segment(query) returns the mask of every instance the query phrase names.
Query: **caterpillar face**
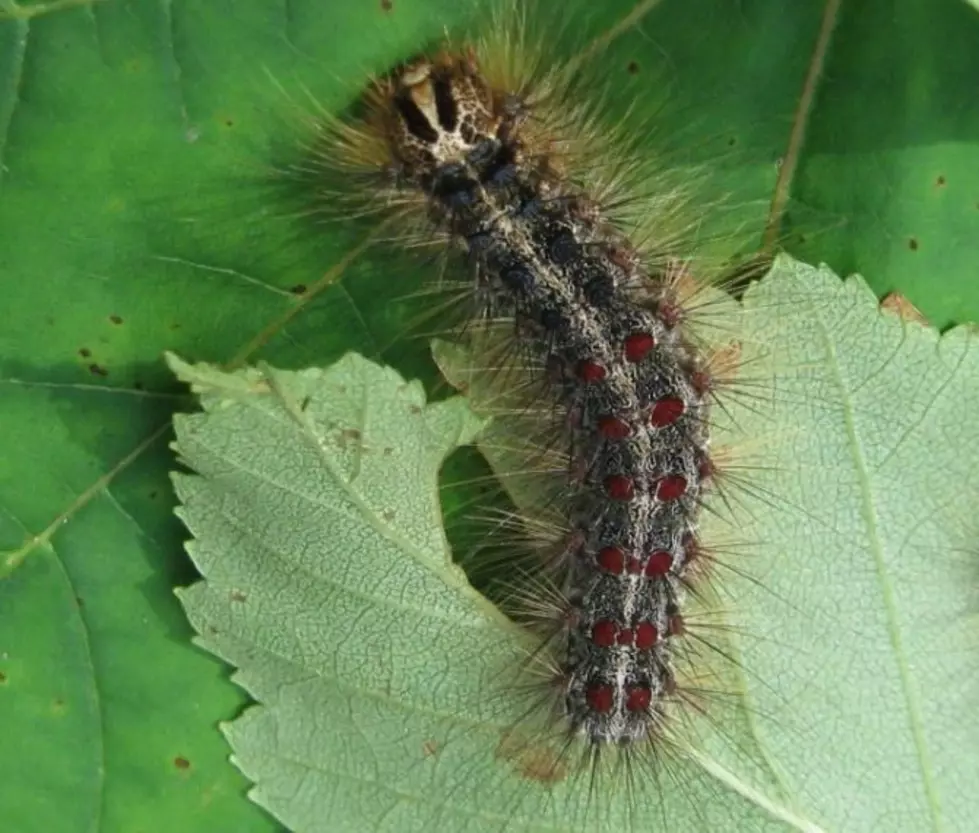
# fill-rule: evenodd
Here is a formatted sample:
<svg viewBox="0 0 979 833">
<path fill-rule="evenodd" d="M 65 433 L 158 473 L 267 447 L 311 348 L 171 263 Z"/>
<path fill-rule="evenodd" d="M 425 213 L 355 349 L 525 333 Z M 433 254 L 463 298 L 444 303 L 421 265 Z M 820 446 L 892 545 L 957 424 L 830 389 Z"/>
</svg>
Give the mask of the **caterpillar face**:
<svg viewBox="0 0 979 833">
<path fill-rule="evenodd" d="M 465 55 L 440 55 L 433 59 L 421 59 L 400 70 L 391 81 L 388 91 L 387 134 L 392 156 L 402 167 L 405 177 L 418 181 L 430 178 L 438 169 L 456 165 L 466 165 L 493 154 L 505 140 L 507 115 L 499 104 L 499 98 L 481 77 L 474 57 Z"/>
</svg>

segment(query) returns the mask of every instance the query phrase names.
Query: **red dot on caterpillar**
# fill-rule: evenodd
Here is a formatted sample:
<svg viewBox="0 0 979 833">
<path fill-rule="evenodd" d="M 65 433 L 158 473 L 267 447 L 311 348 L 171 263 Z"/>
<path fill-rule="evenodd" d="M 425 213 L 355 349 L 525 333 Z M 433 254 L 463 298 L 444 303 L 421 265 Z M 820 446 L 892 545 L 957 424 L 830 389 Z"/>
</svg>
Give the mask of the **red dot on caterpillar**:
<svg viewBox="0 0 979 833">
<path fill-rule="evenodd" d="M 633 644 L 635 635 L 632 629 L 625 628 L 625 629 L 620 630 L 615 639 L 616 644 L 626 646 Z"/>
<path fill-rule="evenodd" d="M 690 377 L 690 382 L 695 391 L 701 396 L 705 395 L 711 391 L 713 387 L 713 378 L 709 373 L 703 370 L 699 370 L 692 373 Z"/>
<path fill-rule="evenodd" d="M 618 629 L 615 623 L 609 620 L 600 620 L 593 625 L 592 632 L 592 642 L 601 647 L 610 647 L 616 643 Z"/>
<path fill-rule="evenodd" d="M 598 713 L 606 713 L 612 710 L 614 702 L 614 691 L 611 685 L 604 684 L 593 684 L 588 687 L 586 691 L 586 699 L 588 704 L 592 710 Z"/>
<path fill-rule="evenodd" d="M 628 423 L 617 417 L 608 415 L 601 417 L 598 422 L 599 431 L 606 437 L 610 439 L 624 439 L 632 434 L 632 428 Z"/>
<path fill-rule="evenodd" d="M 665 427 L 674 423 L 682 416 L 686 409 L 686 405 L 684 401 L 677 397 L 664 397 L 655 403 L 650 413 L 649 422 L 651 426 L 658 428 Z"/>
<path fill-rule="evenodd" d="M 589 360 L 583 360 L 578 365 L 577 372 L 578 378 L 587 383 L 595 383 L 600 382 L 605 379 L 607 372 L 606 368 L 599 363 Z"/>
<path fill-rule="evenodd" d="M 627 501 L 633 499 L 635 492 L 635 485 L 633 479 L 624 475 L 611 475 L 605 479 L 605 489 L 610 498 L 620 501 Z"/>
<path fill-rule="evenodd" d="M 637 363 L 643 360 L 656 346 L 656 340 L 652 334 L 644 332 L 630 334 L 624 341 L 624 351 L 626 359 L 632 363 Z"/>
<path fill-rule="evenodd" d="M 657 483 L 656 492 L 656 497 L 663 502 L 675 500 L 683 496 L 687 489 L 687 482 L 686 478 L 680 475 L 670 475 L 663 478 Z"/>
<path fill-rule="evenodd" d="M 664 299 L 659 302 L 657 306 L 657 315 L 661 322 L 668 328 L 672 329 L 678 325 L 683 319 L 683 310 L 681 306 L 674 301 Z"/>
<path fill-rule="evenodd" d="M 648 686 L 633 686 L 626 689 L 626 709 L 631 712 L 643 712 L 649 709 L 652 699 L 652 693 Z"/>
<path fill-rule="evenodd" d="M 642 562 L 637 556 L 630 556 L 626 565 L 626 570 L 628 574 L 640 574 L 642 571 Z"/>
<path fill-rule="evenodd" d="M 644 574 L 648 577 L 658 577 L 667 574 L 671 568 L 673 560 L 672 552 L 663 550 L 657 550 L 650 554 L 644 569 Z"/>
<path fill-rule="evenodd" d="M 635 631 L 635 644 L 638 649 L 643 650 L 647 650 L 657 643 L 659 634 L 657 628 L 650 622 L 643 621 L 637 624 Z"/>
<path fill-rule="evenodd" d="M 617 547 L 606 547 L 599 551 L 597 558 L 598 563 L 601 568 L 609 573 L 618 575 L 623 572 L 625 565 L 625 556 L 622 550 Z"/>
</svg>

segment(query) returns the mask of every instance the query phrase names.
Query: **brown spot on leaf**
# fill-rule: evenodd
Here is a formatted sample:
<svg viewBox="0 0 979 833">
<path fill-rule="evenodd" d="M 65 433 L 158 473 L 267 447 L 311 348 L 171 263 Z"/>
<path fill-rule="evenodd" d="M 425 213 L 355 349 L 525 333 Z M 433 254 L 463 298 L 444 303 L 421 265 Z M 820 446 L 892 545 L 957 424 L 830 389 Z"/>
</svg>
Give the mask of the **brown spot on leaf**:
<svg viewBox="0 0 979 833">
<path fill-rule="evenodd" d="M 175 767 L 179 769 L 186 770 L 190 768 L 191 764 L 189 760 L 182 756 L 178 756 L 173 759 L 173 763 Z"/>
<path fill-rule="evenodd" d="M 7 683 L 8 679 L 5 673 L 4 672 L 0 672 L 0 685 L 3 685 Z"/>
<path fill-rule="evenodd" d="M 339 432 L 338 444 L 343 448 L 347 448 L 348 443 L 359 443 L 362 438 L 362 433 L 357 429 L 344 429 Z"/>
<path fill-rule="evenodd" d="M 919 247 L 919 243 L 918 243 L 917 239 L 913 237 L 909 239 L 908 244 L 909 248 L 913 251 L 917 251 Z"/>
<path fill-rule="evenodd" d="M 423 744 L 423 755 L 427 758 L 436 755 L 438 751 L 438 747 L 436 741 L 432 740 L 426 740 Z"/>
<path fill-rule="evenodd" d="M 119 325 L 123 323 L 123 319 L 118 314 L 113 314 L 109 316 L 109 320 L 114 324 Z"/>
<path fill-rule="evenodd" d="M 566 760 L 559 750 L 545 746 L 539 742 L 534 742 L 513 732 L 507 732 L 502 735 L 501 740 L 495 751 L 496 758 L 509 762 L 522 777 L 548 786 L 565 780 L 569 774 Z"/>
<path fill-rule="evenodd" d="M 396 514 L 393 510 L 389 509 L 385 509 L 380 513 L 383 520 L 389 523 L 393 523 L 396 519 Z"/>
<path fill-rule="evenodd" d="M 307 292 L 307 285 L 300 283 L 291 287 L 289 291 L 297 295 L 301 295 Z"/>
<path fill-rule="evenodd" d="M 382 10 L 386 12 L 392 11 L 393 7 L 393 0 L 380 0 L 380 5 Z"/>
<path fill-rule="evenodd" d="M 88 366 L 89 371 L 93 375 L 104 377 L 108 375 L 108 369 L 96 363 L 93 363 Z"/>
<path fill-rule="evenodd" d="M 936 180 L 936 187 L 944 187 L 946 184 L 946 179 L 944 175 L 939 175 Z"/>
<path fill-rule="evenodd" d="M 87 358 L 91 356 L 91 349 L 83 347 L 78 350 L 79 355 L 84 358 Z"/>
<path fill-rule="evenodd" d="M 244 603 L 247 599 L 247 595 L 242 591 L 238 589 L 232 589 L 229 593 L 229 597 L 230 601 L 240 603 Z"/>
<path fill-rule="evenodd" d="M 639 64 L 635 61 L 630 61 L 627 66 L 627 70 L 629 74 L 634 75 L 638 74 L 639 70 Z"/>
<path fill-rule="evenodd" d="M 883 299 L 880 304 L 880 308 L 884 311 L 898 316 L 901 320 L 908 321 L 913 321 L 927 326 L 928 322 L 925 316 L 904 296 L 897 292 L 892 292 Z"/>
<path fill-rule="evenodd" d="M 421 413 L 421 408 L 414 404 L 410 404 L 408 409 L 411 414 L 416 415 Z"/>
</svg>

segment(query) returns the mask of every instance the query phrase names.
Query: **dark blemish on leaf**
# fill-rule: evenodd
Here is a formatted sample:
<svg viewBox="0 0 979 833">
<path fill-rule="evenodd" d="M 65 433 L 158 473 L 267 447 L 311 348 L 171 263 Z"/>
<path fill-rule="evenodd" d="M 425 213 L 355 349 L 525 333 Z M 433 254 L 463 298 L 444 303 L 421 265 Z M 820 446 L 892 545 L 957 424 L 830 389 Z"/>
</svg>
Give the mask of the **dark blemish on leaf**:
<svg viewBox="0 0 979 833">
<path fill-rule="evenodd" d="M 180 329 L 181 325 L 182 324 L 176 323 L 171 323 L 169 327 L 170 330 L 175 330 Z"/>
<path fill-rule="evenodd" d="M 380 513 L 383 520 L 389 523 L 393 523 L 397 517 L 395 512 L 390 509 L 385 509 Z"/>
<path fill-rule="evenodd" d="M 63 713 L 65 710 L 65 701 L 61 698 L 55 698 L 52 703 L 52 711 L 56 713 Z"/>
<path fill-rule="evenodd" d="M 0 685 L 4 685 L 8 682 L 8 678 L 4 672 L 0 672 Z"/>
<path fill-rule="evenodd" d="M 306 293 L 308 287 L 304 284 L 300 283 L 295 285 L 291 287 L 289 291 L 294 294 L 299 295 Z"/>
<path fill-rule="evenodd" d="M 82 597 L 77 595 L 76 594 L 75 599 L 77 605 L 80 609 L 84 607 L 84 601 Z"/>
<path fill-rule="evenodd" d="M 393 447 L 388 446 L 383 448 L 382 452 L 383 456 L 390 456 L 392 455 L 394 451 Z"/>
<path fill-rule="evenodd" d="M 909 239 L 908 244 L 909 248 L 913 251 L 917 251 L 919 247 L 919 243 L 918 243 L 917 239 L 913 237 Z"/>
<path fill-rule="evenodd" d="M 946 179 L 944 175 L 939 175 L 936 180 L 936 186 L 940 187 L 944 187 L 946 183 Z"/>
<path fill-rule="evenodd" d="M 180 769 L 185 770 L 189 769 L 191 765 L 189 760 L 181 756 L 178 756 L 173 759 L 173 763 L 176 768 Z"/>
<path fill-rule="evenodd" d="M 362 439 L 362 433 L 356 429 L 343 429 L 338 432 L 336 440 L 338 446 L 343 449 L 346 449 L 350 443 L 360 443 Z"/>
<path fill-rule="evenodd" d="M 151 499 L 155 499 L 158 495 L 158 491 L 154 490 L 149 493 L 149 498 Z"/>
<path fill-rule="evenodd" d="M 495 751 L 495 756 L 510 763 L 524 778 L 548 785 L 560 782 L 568 776 L 568 767 L 562 755 L 554 750 L 541 745 L 535 745 L 526 738 L 519 738 L 507 731 L 502 737 L 501 741 Z"/>
<path fill-rule="evenodd" d="M 386 12 L 392 11 L 393 7 L 393 0 L 380 0 L 380 5 L 382 10 Z"/>
<path fill-rule="evenodd" d="M 104 377 L 108 375 L 108 369 L 96 363 L 93 363 L 88 366 L 88 368 L 91 374 L 99 376 Z"/>
<path fill-rule="evenodd" d="M 421 408 L 414 404 L 408 406 L 409 413 L 416 415 L 421 413 Z"/>
<path fill-rule="evenodd" d="M 134 381 L 133 386 L 135 390 L 139 390 L 140 391 L 144 390 L 144 386 L 143 383 L 137 380 L 138 381 Z"/>
<path fill-rule="evenodd" d="M 113 314 L 109 316 L 109 320 L 114 324 L 119 325 L 123 323 L 123 319 L 117 314 Z"/>
<path fill-rule="evenodd" d="M 438 748 L 436 741 L 432 740 L 426 740 L 423 744 L 422 748 L 424 757 L 428 758 L 437 754 Z"/>
<path fill-rule="evenodd" d="M 630 61 L 627 67 L 627 72 L 632 75 L 638 74 L 639 70 L 639 64 L 635 61 Z"/>
<path fill-rule="evenodd" d="M 230 601 L 235 602 L 242 603 L 247 600 L 247 595 L 242 591 L 238 589 L 232 589 L 229 593 L 229 597 Z"/>
<path fill-rule="evenodd" d="M 732 147 L 736 145 L 738 140 L 734 137 L 730 137 L 728 140 L 728 146 Z"/>
<path fill-rule="evenodd" d="M 225 126 L 229 127 L 229 128 L 234 126 L 234 120 L 229 118 L 224 121 Z"/>
<path fill-rule="evenodd" d="M 91 356 L 91 350 L 85 347 L 83 347 L 78 350 L 79 355 L 84 358 L 87 358 Z"/>
<path fill-rule="evenodd" d="M 311 397 L 306 395 L 300 404 L 300 411 L 306 411 L 308 407 L 311 402 Z"/>
<path fill-rule="evenodd" d="M 219 629 L 214 626 L 210 624 L 206 624 L 204 629 L 207 631 L 208 635 L 216 635 L 220 634 Z"/>
</svg>

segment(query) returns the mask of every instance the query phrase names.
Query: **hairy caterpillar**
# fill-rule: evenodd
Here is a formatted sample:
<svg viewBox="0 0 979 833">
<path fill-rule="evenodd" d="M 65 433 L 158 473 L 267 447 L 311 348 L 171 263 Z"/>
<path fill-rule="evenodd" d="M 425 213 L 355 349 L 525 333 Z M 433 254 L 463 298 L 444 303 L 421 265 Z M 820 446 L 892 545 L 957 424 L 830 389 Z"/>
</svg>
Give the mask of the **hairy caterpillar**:
<svg viewBox="0 0 979 833">
<path fill-rule="evenodd" d="M 342 120 L 318 113 L 311 118 L 314 133 L 302 162 L 290 171 L 292 181 L 313 192 L 315 213 L 340 221 L 365 217 L 400 249 L 421 250 L 440 272 L 437 289 L 449 298 L 436 312 L 454 312 L 472 355 L 465 359 L 466 386 L 490 388 L 487 410 L 496 416 L 492 450 L 506 451 L 501 474 L 521 510 L 491 531 L 495 548 L 520 564 L 504 579 L 508 612 L 531 625 L 530 684 L 512 679 L 504 668 L 485 698 L 532 698 L 526 714 L 496 746 L 501 765 L 543 785 L 591 772 L 586 798 L 593 796 L 607 760 L 625 776 L 626 792 L 657 788 L 667 751 L 683 745 L 678 728 L 704 710 L 711 722 L 723 721 L 713 702 L 723 698 L 724 682 L 711 666 L 711 653 L 723 658 L 707 601 L 712 564 L 726 560 L 722 542 L 701 537 L 702 506 L 725 478 L 738 478 L 717 448 L 715 396 L 743 383 L 738 368 L 745 345 L 732 340 L 734 308 L 709 289 L 705 266 L 689 246 L 705 206 L 666 186 L 661 171 L 634 148 L 631 128 L 603 124 L 601 107 L 585 105 L 575 68 L 540 59 L 518 16 L 516 25 L 499 23 L 489 36 L 448 43 L 404 64 L 369 87 L 359 114 Z M 397 298 L 397 272 L 390 271 L 387 289 Z"/>
<path fill-rule="evenodd" d="M 736 380 L 739 348 L 729 343 L 713 350 L 691 325 L 710 308 L 695 259 L 681 244 L 679 193 L 645 193 L 643 160 L 630 151 L 628 136 L 602 125 L 597 109 L 578 102 L 575 67 L 539 64 L 518 12 L 509 7 L 488 36 L 444 44 L 372 83 L 354 117 L 318 121 L 309 156 L 294 173 L 315 187 L 327 216 L 374 216 L 401 246 L 437 252 L 443 274 L 441 289 L 455 294 L 457 311 L 496 404 L 489 404 L 510 444 L 508 477 L 530 479 L 538 510 L 549 512 L 548 532 L 531 541 L 531 580 L 514 593 L 516 614 L 542 632 L 551 675 L 541 686 L 567 752 L 583 740 L 585 758 L 594 764 L 605 753 L 668 743 L 672 713 L 709 692 L 684 687 L 677 664 L 702 652 L 680 646 L 692 639 L 686 608 L 688 594 L 703 596 L 709 547 L 700 536 L 701 508 L 725 470 L 710 447 L 713 399 Z M 525 543 L 535 537 L 532 519 L 507 523 Z M 551 763 L 564 767 L 564 752 Z"/>
<path fill-rule="evenodd" d="M 895 502 L 896 513 L 873 494 L 900 497 L 902 490 L 891 486 L 914 467 L 907 437 L 942 422 L 931 401 L 908 408 L 909 399 L 892 396 L 906 381 L 944 389 L 942 362 L 955 364 L 962 338 L 947 340 L 934 373 L 908 372 L 895 358 L 915 342 L 887 328 L 872 313 L 875 301 L 856 280 L 845 283 L 812 269 L 775 271 L 799 289 L 799 301 L 779 304 L 777 326 L 797 308 L 791 338 L 775 340 L 787 360 L 798 359 L 810 369 L 791 379 L 779 375 L 779 398 L 798 397 L 799 442 L 780 442 L 794 427 L 781 414 L 774 429 L 734 410 L 759 441 L 770 445 L 769 466 L 788 466 L 791 477 L 768 477 L 772 469 L 754 471 L 739 485 L 778 509 L 787 502 L 799 509 L 794 516 L 763 521 L 760 563 L 740 565 L 745 543 L 751 543 L 752 524 L 737 522 L 728 553 L 707 510 L 692 509 L 690 527 L 702 542 L 691 565 L 681 565 L 683 598 L 676 594 L 685 634 L 671 633 L 655 672 L 674 679 L 634 724 L 646 731 L 625 744 L 604 737 L 627 737 L 629 680 L 615 677 L 609 733 L 588 732 L 601 723 L 570 697 L 569 678 L 581 667 L 640 670 L 636 629 L 596 611 L 601 594 L 586 598 L 595 571 L 578 570 L 578 527 L 609 502 L 605 478 L 611 458 L 598 411 L 570 407 L 610 401 L 604 379 L 590 389 L 549 357 L 581 360 L 581 346 L 619 349 L 605 368 L 607 380 L 622 377 L 624 368 L 635 388 L 650 356 L 632 364 L 610 318 L 599 318 L 606 301 L 583 298 L 564 308 L 588 305 L 575 324 L 603 323 L 571 342 L 576 329 L 543 316 L 556 306 L 536 285 L 505 286 L 501 269 L 488 263 L 475 281 L 465 262 L 472 230 L 456 234 L 451 218 L 460 215 L 402 175 L 389 146 L 404 119 L 392 105 L 400 82 L 441 142 L 463 97 L 454 92 L 456 79 L 506 77 L 486 55 L 511 54 L 474 41 L 474 73 L 467 73 L 469 51 L 453 41 L 429 52 L 427 66 L 415 58 L 378 83 L 364 118 L 313 117 L 317 133 L 298 182 L 325 198 L 323 213 L 340 220 L 365 214 L 399 249 L 417 249 L 461 312 L 461 332 L 471 351 L 457 362 L 440 352 L 444 374 L 496 417 L 484 449 L 517 505 L 489 533 L 488 545 L 510 558 L 502 582 L 518 585 L 503 600 L 517 620 L 530 620 L 531 632 L 522 631 L 531 660 L 510 668 L 498 660 L 515 640 L 497 651 L 479 636 L 502 627 L 436 543 L 433 558 L 391 560 L 382 576 L 385 592 L 368 590 L 367 605 L 331 603 L 335 597 L 355 597 L 369 574 L 372 551 L 330 540 L 332 518 L 321 528 L 318 547 L 302 539 L 304 522 L 254 504 L 258 529 L 292 526 L 301 540 L 284 549 L 281 563 L 300 581 L 322 573 L 321 586 L 297 589 L 312 604 L 292 617 L 287 594 L 256 571 L 245 602 L 231 579 L 216 576 L 213 595 L 234 593 L 231 615 L 213 619 L 218 630 L 237 621 L 238 611 L 277 613 L 252 639 L 276 659 L 284 645 L 300 679 L 281 669 L 289 683 L 275 689 L 242 680 L 262 705 L 237 724 L 254 731 L 252 747 L 233 742 L 241 767 L 256 782 L 256 799 L 298 829 L 321 830 L 345 809 L 346 829 L 868 829 L 897 803 L 916 805 L 915 795 L 888 795 L 886 779 L 861 780 L 899 759 L 904 772 L 915 769 L 914 745 L 892 741 L 917 705 L 892 696 L 872 722 L 858 717 L 853 693 L 873 690 L 885 678 L 890 693 L 908 692 L 908 665 L 902 653 L 890 669 L 867 634 L 908 635 L 929 652 L 948 642 L 941 629 L 925 639 L 920 611 L 933 610 L 936 625 L 949 609 L 943 596 L 927 607 L 906 603 L 907 623 L 898 623 L 889 594 L 859 592 L 877 577 L 886 581 L 890 558 L 885 537 L 904 541 L 894 552 L 912 552 L 906 519 L 917 519 L 933 507 Z M 643 312 L 658 313 L 662 293 L 672 287 L 689 318 L 721 323 L 716 357 L 692 321 L 683 321 L 683 338 L 694 358 L 715 378 L 742 385 L 744 371 L 754 372 L 751 338 L 712 299 L 705 310 L 703 272 L 683 236 L 662 233 L 684 210 L 673 211 L 674 193 L 655 176 L 650 200 L 629 198 L 620 183 L 638 182 L 641 170 L 617 140 L 632 131 L 581 119 L 572 75 L 548 61 L 534 62 L 527 94 L 546 89 L 551 77 L 556 95 L 530 96 L 529 136 L 552 136 L 556 149 L 527 143 L 561 163 L 533 168 L 514 158 L 515 176 L 496 185 L 496 208 L 510 226 L 505 241 L 494 237 L 502 226 L 476 231 L 493 237 L 482 254 L 499 258 L 533 252 L 532 279 L 553 284 L 559 266 L 545 240 L 554 225 L 570 231 L 573 245 L 595 244 L 587 255 L 606 259 L 617 232 L 639 251 L 643 278 L 631 301 Z M 476 609 L 475 616 L 426 616 L 399 595 L 422 575 L 460 590 Z M 713 469 L 711 487 L 702 492 L 717 513 L 740 509 L 738 496 L 716 492 L 717 474 L 734 474 L 730 465 L 720 465 L 727 400 L 710 409 L 705 436 Z M 343 427 L 338 454 L 357 454 L 361 398 L 342 399 L 318 438 L 327 451 L 336 427 Z M 777 593 L 719 574 L 718 590 L 731 595 L 737 614 L 730 618 L 708 598 L 714 563 L 758 576 Z M 387 480 L 360 493 L 363 502 L 382 511 L 370 520 L 391 537 L 410 536 L 411 523 L 372 499 L 387 493 Z M 941 573 L 920 558 L 894 564 L 894 587 L 926 587 Z M 570 217 L 566 198 L 578 189 L 599 194 L 598 219 Z M 471 164 L 439 197 L 460 199 L 465 208 L 486 207 L 486 195 L 465 201 L 466 180 L 479 180 Z M 408 270 L 377 269 L 379 290 L 394 297 L 410 288 Z M 855 314 L 890 345 L 866 354 L 853 338 Z M 611 620 L 616 644 L 588 667 L 596 624 Z M 301 395 L 288 402 L 294 416 L 314 426 L 320 400 Z M 939 825 L 938 806 L 917 807 L 904 820 L 908 828 Z M 809 303 L 803 285 L 817 284 L 835 298 L 828 313 Z M 803 717 L 793 733 L 771 731 L 772 714 L 783 729 L 785 704 Z M 730 620 L 762 638 L 732 640 L 729 652 L 724 631 Z M 746 297 L 745 313 L 777 288 L 767 279 Z M 364 432 L 364 462 L 386 445 L 378 432 Z M 251 664 L 251 648 L 223 650 L 222 655 L 244 669 Z M 295 760 L 306 768 L 298 793 L 293 778 L 280 778 Z M 532 204 L 542 182 L 559 191 L 557 205 L 545 198 Z M 450 95 L 443 125 L 436 86 L 448 82 Z M 306 469 L 307 445 L 291 451 L 293 470 Z M 589 529 L 640 530 L 635 518 Z M 787 659 L 769 645 L 783 642 L 805 648 Z M 615 576 L 629 576 L 626 554 L 610 561 Z M 735 759 L 719 748 L 729 735 L 743 756 Z M 839 496 L 840 471 L 850 472 L 849 498 Z M 899 425 L 892 454 L 879 435 Z M 837 801 L 859 784 L 859 807 Z M 731 658 L 729 682 L 710 660 Z M 865 426 L 888 408 L 884 432 Z M 943 451 L 940 430 L 928 436 L 930 450 Z M 703 718 L 708 730 L 702 737 L 686 735 Z M 813 415 L 824 389 L 833 405 Z M 344 136 L 354 139 L 358 157 L 345 154 Z M 267 738 L 291 737 L 275 754 Z M 310 816 L 306 799 L 319 798 L 318 814 Z M 529 679 L 513 679 L 509 669 L 529 670 Z M 647 244 L 638 229 L 661 231 Z M 500 195 L 525 183 L 514 200 Z M 476 552 L 467 566 L 491 559 Z M 705 203 L 687 203 L 696 218 Z M 530 551 L 515 567 L 512 558 L 519 551 Z M 642 456 L 617 457 L 631 466 Z"/>
</svg>

